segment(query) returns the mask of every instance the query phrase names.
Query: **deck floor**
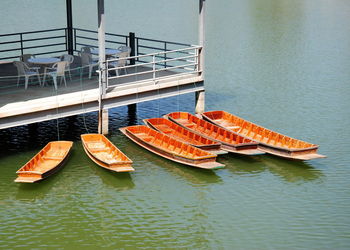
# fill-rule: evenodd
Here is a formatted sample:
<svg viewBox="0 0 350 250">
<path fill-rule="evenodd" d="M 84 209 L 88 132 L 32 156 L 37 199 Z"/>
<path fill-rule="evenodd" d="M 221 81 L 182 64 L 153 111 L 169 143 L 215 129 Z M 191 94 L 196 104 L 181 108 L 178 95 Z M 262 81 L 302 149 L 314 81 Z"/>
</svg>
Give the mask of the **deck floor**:
<svg viewBox="0 0 350 250">
<path fill-rule="evenodd" d="M 76 68 L 71 70 L 72 80 L 67 72 L 66 75 L 67 87 L 65 87 L 64 82 L 60 82 L 60 77 L 58 80 L 58 88 L 56 91 L 51 77 L 46 77 L 45 86 L 39 86 L 38 78 L 35 76 L 30 77 L 27 91 L 24 87 L 24 76 L 20 80 L 19 86 L 17 86 L 17 69 L 11 64 L 9 65 L 2 65 L 0 68 L 0 108 L 8 104 L 21 102 L 58 95 L 94 89 L 98 89 L 98 76 L 95 72 L 89 80 L 88 75 L 88 68 L 81 70 L 78 64 L 73 64 Z M 150 73 L 145 73 L 145 74 L 109 80 L 109 85 L 117 86 L 131 84 L 136 81 L 151 80 L 154 74 Z M 140 66 L 139 66 L 137 67 L 128 69 L 127 74 L 120 72 L 120 75 L 125 75 L 140 72 L 150 71 L 152 69 Z M 176 74 L 178 72 L 168 71 L 163 71 L 157 74 L 157 77 L 162 76 L 168 76 Z M 113 77 L 115 72 L 110 72 Z M 41 75 L 41 80 L 43 79 L 43 75 Z M 8 76 L 4 77 L 5 73 Z"/>
</svg>

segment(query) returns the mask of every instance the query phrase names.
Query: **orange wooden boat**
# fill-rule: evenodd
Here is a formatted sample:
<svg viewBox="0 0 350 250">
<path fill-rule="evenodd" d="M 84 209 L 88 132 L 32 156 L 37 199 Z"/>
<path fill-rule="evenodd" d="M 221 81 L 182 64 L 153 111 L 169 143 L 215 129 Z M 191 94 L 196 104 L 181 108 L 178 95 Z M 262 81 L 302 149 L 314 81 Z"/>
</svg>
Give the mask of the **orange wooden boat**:
<svg viewBox="0 0 350 250">
<path fill-rule="evenodd" d="M 190 130 L 193 132 L 218 142 L 222 144 L 221 148 L 226 151 L 246 155 L 257 155 L 264 154 L 264 152 L 258 149 L 258 143 L 249 139 L 243 137 L 201 119 L 189 113 L 185 112 L 172 112 L 164 117 L 175 122 L 181 126 Z"/>
<path fill-rule="evenodd" d="M 116 172 L 129 172 L 134 171 L 134 168 L 131 166 L 133 162 L 103 135 L 99 134 L 83 134 L 81 136 L 83 147 L 86 153 L 90 158 L 93 161 L 98 165 L 108 170 Z"/>
<path fill-rule="evenodd" d="M 215 154 L 224 154 L 228 152 L 221 150 L 221 143 L 212 140 L 190 131 L 165 118 L 152 118 L 150 119 L 145 119 L 143 120 L 146 125 L 175 139 L 189 144 L 193 146 L 212 153 Z"/>
<path fill-rule="evenodd" d="M 158 155 L 173 161 L 187 165 L 205 169 L 215 169 L 222 168 L 225 166 L 215 161 L 217 156 L 217 155 L 208 152 L 184 143 L 173 138 L 165 134 L 159 132 L 148 127 L 144 125 L 139 125 L 122 128 L 120 129 L 126 136 L 139 145 L 152 152 Z"/>
<path fill-rule="evenodd" d="M 15 180 L 15 182 L 24 183 L 32 183 L 37 182 L 51 175 L 60 170 L 64 162 L 67 158 L 74 142 L 68 141 L 54 141 L 49 143 L 38 153 L 29 161 L 22 167 L 16 172 L 18 176 Z"/>
<path fill-rule="evenodd" d="M 231 131 L 246 138 L 259 142 L 259 148 L 265 152 L 290 159 L 303 160 L 307 160 L 327 157 L 323 155 L 317 154 L 318 145 L 292 138 L 265 128 L 224 111 L 211 111 L 202 113 L 203 118 L 215 124 Z"/>
</svg>

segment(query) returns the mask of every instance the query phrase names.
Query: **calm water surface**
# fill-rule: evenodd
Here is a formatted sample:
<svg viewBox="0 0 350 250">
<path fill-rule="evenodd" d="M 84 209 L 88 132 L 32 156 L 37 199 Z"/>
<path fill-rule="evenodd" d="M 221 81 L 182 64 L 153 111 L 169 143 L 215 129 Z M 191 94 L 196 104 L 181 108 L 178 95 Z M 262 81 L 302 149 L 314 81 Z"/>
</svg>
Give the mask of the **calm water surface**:
<svg viewBox="0 0 350 250">
<path fill-rule="evenodd" d="M 207 21 L 206 96 L 207 110 L 223 109 L 280 132 L 321 145 L 320 152 L 329 158 L 303 162 L 288 161 L 268 155 L 252 157 L 223 156 L 218 159 L 227 167 L 217 171 L 203 171 L 173 163 L 154 155 L 135 145 L 118 132 L 119 127 L 139 123 L 143 119 L 178 110 L 193 112 L 194 98 L 192 94 L 139 105 L 137 116 L 129 116 L 126 107 L 112 109 L 110 121 L 111 133 L 109 138 L 134 161 L 135 173 L 113 174 L 98 167 L 84 154 L 79 137 L 81 133 L 96 132 L 96 114 L 59 119 L 59 138 L 75 141 L 72 155 L 63 170 L 41 183 L 28 185 L 14 183 L 15 171 L 35 154 L 48 141 L 57 139 L 57 120 L 0 131 L 1 140 L 0 187 L 0 247 L 6 249 L 18 247 L 48 249 L 85 247 L 90 250 L 99 246 L 113 249 L 120 248 L 270 249 L 350 249 L 350 168 L 349 164 L 350 108 L 350 2 L 346 0 L 237 0 L 208 1 Z M 197 17 L 197 1 L 106 1 L 108 30 L 120 33 L 135 31 L 139 36 L 196 43 Z M 2 18 L 1 33 L 60 27 L 64 25 L 64 6 L 55 1 L 53 9 L 44 1 L 6 1 L 0 12 Z M 95 28 L 95 1 L 74 1 L 75 25 L 86 28 Z M 28 5 L 43 12 L 44 23 L 38 14 L 24 22 L 19 20 L 18 15 L 26 18 Z M 135 19 L 122 18 L 119 13 L 125 14 L 128 8 Z"/>
</svg>

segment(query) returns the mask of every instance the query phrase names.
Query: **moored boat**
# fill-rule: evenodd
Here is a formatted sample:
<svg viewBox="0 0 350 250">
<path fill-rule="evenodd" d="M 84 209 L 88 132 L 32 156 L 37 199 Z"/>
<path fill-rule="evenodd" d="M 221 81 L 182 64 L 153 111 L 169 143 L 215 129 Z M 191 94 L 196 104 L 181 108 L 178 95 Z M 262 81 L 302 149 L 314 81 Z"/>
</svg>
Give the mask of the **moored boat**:
<svg viewBox="0 0 350 250">
<path fill-rule="evenodd" d="M 74 142 L 68 141 L 54 141 L 50 142 L 29 161 L 16 172 L 18 176 L 15 180 L 15 182 L 24 183 L 32 183 L 37 182 L 51 175 L 60 170 L 68 156 Z"/>
<path fill-rule="evenodd" d="M 171 121 L 167 119 L 163 118 L 152 118 L 150 119 L 143 119 L 144 123 L 150 127 L 175 139 L 189 144 L 193 146 L 212 153 L 217 154 L 224 154 L 228 152 L 221 150 L 221 145 L 222 144 L 202 136 L 186 129 Z"/>
<path fill-rule="evenodd" d="M 120 131 L 133 141 L 144 148 L 158 155 L 173 161 L 187 165 L 200 168 L 207 169 L 216 169 L 224 167 L 224 165 L 216 162 L 217 155 L 208 152 L 184 143 L 173 138 L 165 134 L 159 132 L 148 127 L 144 125 L 137 125 L 135 126 L 131 126 L 119 129 Z"/>
<path fill-rule="evenodd" d="M 264 154 L 264 152 L 258 149 L 258 143 L 249 139 L 245 138 L 213 124 L 203 120 L 189 113 L 185 112 L 174 112 L 164 116 L 166 118 L 193 132 L 201 135 L 205 137 L 218 142 L 222 144 L 222 149 L 229 152 L 246 155 L 257 155 Z"/>
<path fill-rule="evenodd" d="M 265 152 L 290 159 L 301 160 L 307 160 L 327 157 L 317 153 L 318 145 L 295 139 L 285 135 L 275 132 L 241 118 L 225 111 L 209 111 L 202 114 L 203 118 L 211 122 L 236 134 L 255 141 L 259 142 L 259 148 Z"/>
<path fill-rule="evenodd" d="M 90 158 L 93 161 L 98 165 L 108 170 L 116 172 L 129 172 L 134 171 L 132 164 L 133 162 L 102 134 L 83 134 L 81 136 L 83 147 L 86 153 Z"/>
</svg>

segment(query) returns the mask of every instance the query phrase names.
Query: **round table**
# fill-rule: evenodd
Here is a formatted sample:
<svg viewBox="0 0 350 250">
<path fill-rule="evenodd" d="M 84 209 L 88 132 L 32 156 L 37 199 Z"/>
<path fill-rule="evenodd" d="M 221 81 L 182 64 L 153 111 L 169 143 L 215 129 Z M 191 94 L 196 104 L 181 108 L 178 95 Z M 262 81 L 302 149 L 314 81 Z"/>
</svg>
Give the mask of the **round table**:
<svg viewBox="0 0 350 250">
<path fill-rule="evenodd" d="M 105 56 L 107 57 L 111 56 L 116 55 L 122 52 L 123 51 L 121 51 L 117 49 L 105 49 Z M 98 55 L 99 53 L 99 49 L 97 48 L 93 49 L 91 49 L 91 54 Z"/>
<path fill-rule="evenodd" d="M 32 58 L 28 59 L 28 62 L 35 64 L 39 64 L 46 65 L 53 64 L 57 62 L 62 61 L 58 58 L 51 57 L 47 58 L 43 58 L 40 57 L 36 58 Z"/>
</svg>

